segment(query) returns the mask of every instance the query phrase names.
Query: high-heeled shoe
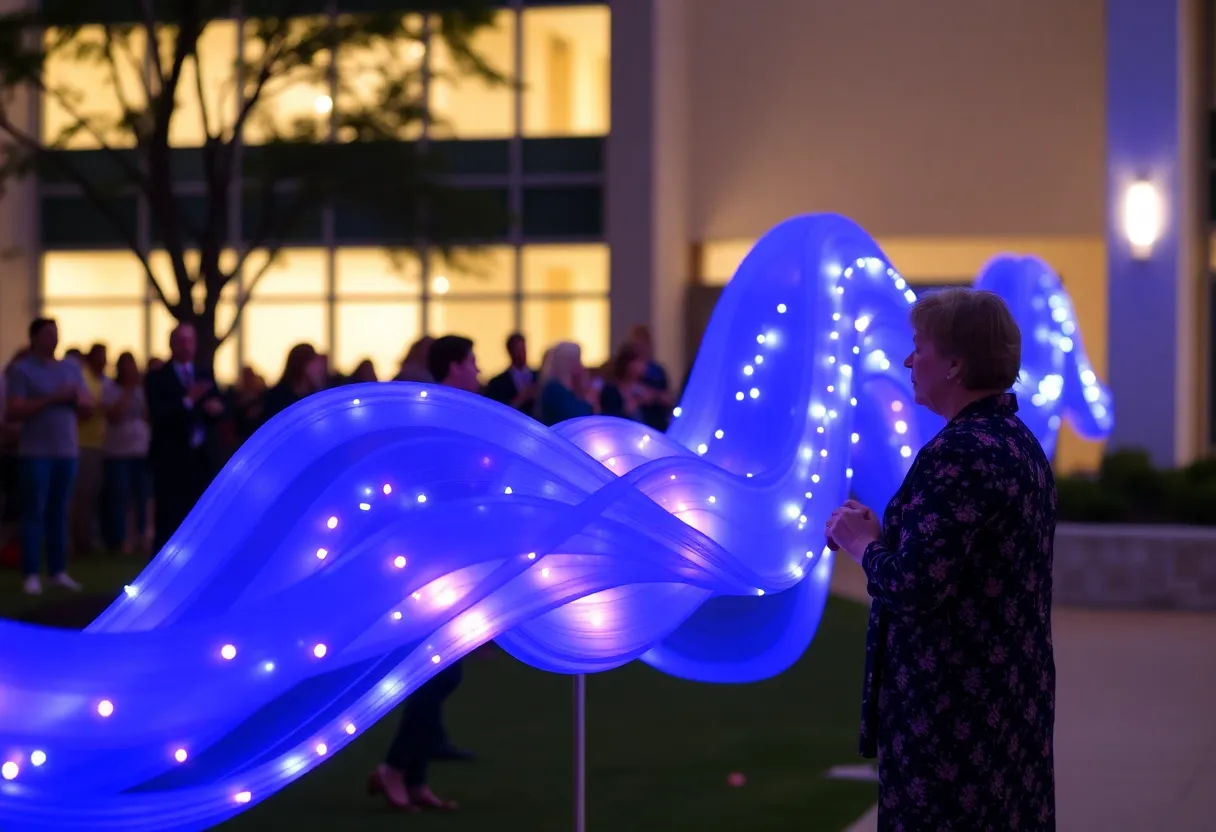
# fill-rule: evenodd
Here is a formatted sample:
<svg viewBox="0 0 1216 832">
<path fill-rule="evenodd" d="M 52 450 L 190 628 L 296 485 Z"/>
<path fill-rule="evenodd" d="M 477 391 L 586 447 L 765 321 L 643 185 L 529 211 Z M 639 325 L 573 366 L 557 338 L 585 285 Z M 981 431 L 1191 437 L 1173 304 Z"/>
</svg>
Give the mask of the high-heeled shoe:
<svg viewBox="0 0 1216 832">
<path fill-rule="evenodd" d="M 369 797 L 383 796 L 389 805 L 401 811 L 411 813 L 419 812 L 421 807 L 409 799 L 409 795 L 402 783 L 399 794 L 393 794 L 397 790 L 391 787 L 386 777 L 383 765 L 370 774 L 367 780 L 366 789 Z"/>
<path fill-rule="evenodd" d="M 452 812 L 458 810 L 458 805 L 455 801 L 440 799 L 429 787 L 423 786 L 409 790 L 410 805 L 419 807 L 423 810 L 432 810 Z"/>
</svg>

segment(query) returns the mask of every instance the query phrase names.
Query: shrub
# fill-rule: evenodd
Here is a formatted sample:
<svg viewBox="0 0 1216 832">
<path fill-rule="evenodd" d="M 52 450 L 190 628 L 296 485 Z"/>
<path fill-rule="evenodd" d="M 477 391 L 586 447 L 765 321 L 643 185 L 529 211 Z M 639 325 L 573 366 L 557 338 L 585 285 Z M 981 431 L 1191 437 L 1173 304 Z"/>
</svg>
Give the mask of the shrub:
<svg viewBox="0 0 1216 832">
<path fill-rule="evenodd" d="M 1145 524 L 1216 525 L 1216 458 L 1201 459 L 1181 469 L 1162 470 L 1154 467 L 1147 453 L 1139 451 L 1119 451 L 1105 457 L 1096 475 L 1071 475 L 1057 478 L 1060 520 L 1072 522 Z"/>
</svg>

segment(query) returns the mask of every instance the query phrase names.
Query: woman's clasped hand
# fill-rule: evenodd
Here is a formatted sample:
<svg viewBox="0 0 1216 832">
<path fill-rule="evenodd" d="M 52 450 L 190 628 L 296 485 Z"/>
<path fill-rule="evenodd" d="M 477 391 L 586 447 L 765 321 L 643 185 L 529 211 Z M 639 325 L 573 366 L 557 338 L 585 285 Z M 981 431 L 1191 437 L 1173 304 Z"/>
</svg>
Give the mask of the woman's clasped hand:
<svg viewBox="0 0 1216 832">
<path fill-rule="evenodd" d="M 881 538 L 881 527 L 876 513 L 858 501 L 850 499 L 831 513 L 825 527 L 825 535 L 828 547 L 834 551 L 843 550 L 856 561 L 860 563 L 867 547 L 873 542 Z"/>
</svg>

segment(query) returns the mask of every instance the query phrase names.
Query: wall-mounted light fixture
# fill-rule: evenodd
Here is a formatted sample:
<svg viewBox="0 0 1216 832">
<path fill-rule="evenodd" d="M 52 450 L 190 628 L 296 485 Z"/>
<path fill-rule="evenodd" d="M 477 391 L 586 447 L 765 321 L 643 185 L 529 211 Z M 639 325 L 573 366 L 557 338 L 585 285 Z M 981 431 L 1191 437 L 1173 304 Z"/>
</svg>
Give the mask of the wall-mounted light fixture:
<svg viewBox="0 0 1216 832">
<path fill-rule="evenodd" d="M 1141 180 L 1130 185 L 1126 190 L 1123 203 L 1123 227 L 1134 257 L 1141 260 L 1148 258 L 1162 231 L 1164 210 L 1162 198 L 1156 186 L 1149 181 Z"/>
</svg>

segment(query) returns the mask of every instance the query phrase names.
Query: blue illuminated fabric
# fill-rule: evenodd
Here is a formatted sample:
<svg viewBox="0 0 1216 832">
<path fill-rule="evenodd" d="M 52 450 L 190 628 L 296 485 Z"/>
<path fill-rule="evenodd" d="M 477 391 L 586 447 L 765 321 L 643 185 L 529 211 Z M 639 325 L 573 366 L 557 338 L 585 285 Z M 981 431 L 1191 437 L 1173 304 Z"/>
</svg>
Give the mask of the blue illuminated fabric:
<svg viewBox="0 0 1216 832">
<path fill-rule="evenodd" d="M 168 545 L 117 601 L 83 633 L 0 622 L 0 828 L 7 830 L 204 829 L 257 803 L 322 762 L 448 663 L 491 639 L 534 668 L 560 673 L 593 673 L 640 659 L 670 675 L 710 682 L 749 682 L 777 675 L 797 660 L 812 640 L 824 608 L 832 564 L 821 534 L 828 512 L 853 492 L 869 505 L 883 506 L 939 420 L 914 404 L 903 360 L 911 345 L 908 306 L 915 296 L 866 232 L 842 217 L 823 215 L 792 218 L 762 237 L 726 288 L 712 318 L 674 424 L 665 436 L 633 421 L 591 416 L 548 429 L 507 406 L 447 388 L 407 383 L 347 386 L 310 397 L 275 418 L 242 446 Z M 1006 298 L 1025 335 L 1022 415 L 1050 451 L 1065 416 L 1084 436 L 1100 438 L 1111 430 L 1111 401 L 1086 360 L 1070 302 L 1054 272 L 1035 258 L 999 257 L 976 281 Z"/>
</svg>

